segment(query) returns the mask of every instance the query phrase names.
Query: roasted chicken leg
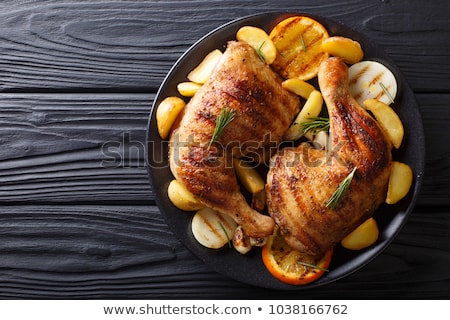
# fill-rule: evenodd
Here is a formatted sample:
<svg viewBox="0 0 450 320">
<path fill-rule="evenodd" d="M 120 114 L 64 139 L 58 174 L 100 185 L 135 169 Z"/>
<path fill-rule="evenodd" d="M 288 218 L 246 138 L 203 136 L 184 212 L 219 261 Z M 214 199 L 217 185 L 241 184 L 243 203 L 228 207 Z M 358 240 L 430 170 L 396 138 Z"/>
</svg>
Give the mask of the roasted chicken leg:
<svg viewBox="0 0 450 320">
<path fill-rule="evenodd" d="M 281 78 L 264 63 L 253 48 L 246 43 L 231 41 L 228 45 L 221 59 L 216 66 L 208 81 L 204 84 L 186 106 L 170 138 L 169 156 L 171 169 L 176 179 L 183 183 L 194 196 L 208 206 L 216 210 L 230 215 L 244 230 L 247 235 L 254 238 L 262 238 L 272 233 L 274 223 L 271 217 L 259 213 L 251 208 L 240 191 L 233 167 L 232 157 L 248 156 L 255 162 L 262 162 L 273 154 L 284 133 L 299 110 L 300 103 L 298 97 L 281 87 Z M 224 107 L 235 112 L 235 119 L 227 125 L 217 141 L 210 145 L 217 119 Z"/>
<path fill-rule="evenodd" d="M 349 92 L 346 65 L 340 58 L 329 58 L 320 65 L 318 77 L 319 85 L 327 107 L 330 119 L 330 145 L 327 151 L 315 149 L 305 142 L 294 148 L 285 148 L 272 157 L 266 185 L 269 212 L 279 226 L 287 242 L 294 248 L 304 253 L 316 256 L 322 255 L 373 214 L 377 207 L 385 201 L 391 164 L 391 145 L 384 133 L 372 116 L 359 106 Z M 354 176 L 348 188 L 334 208 L 327 204 L 339 185 L 355 168 Z"/>
</svg>

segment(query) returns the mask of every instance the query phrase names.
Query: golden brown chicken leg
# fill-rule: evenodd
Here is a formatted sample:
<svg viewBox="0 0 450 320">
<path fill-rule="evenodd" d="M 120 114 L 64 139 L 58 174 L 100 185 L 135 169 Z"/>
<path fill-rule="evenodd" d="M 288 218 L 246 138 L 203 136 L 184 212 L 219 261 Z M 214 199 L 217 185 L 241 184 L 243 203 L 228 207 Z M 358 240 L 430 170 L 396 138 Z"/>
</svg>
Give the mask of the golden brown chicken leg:
<svg viewBox="0 0 450 320">
<path fill-rule="evenodd" d="M 288 243 L 298 250 L 311 255 L 322 255 L 360 224 L 372 215 L 376 209 L 385 199 L 388 184 L 391 161 L 391 146 L 378 124 L 353 98 L 348 90 L 347 65 L 340 58 L 330 58 L 321 64 L 318 75 L 319 85 L 328 109 L 330 120 L 330 132 L 331 146 L 328 151 L 314 149 L 307 143 L 302 143 L 298 148 L 286 148 L 272 158 L 267 181 L 267 191 L 269 212 L 281 229 Z M 350 186 L 335 207 L 326 205 L 340 183 L 355 169 Z"/>
<path fill-rule="evenodd" d="M 171 135 L 170 152 L 170 166 L 175 177 L 187 187 L 198 199 L 211 208 L 230 215 L 244 230 L 247 235 L 256 238 L 261 238 L 270 234 L 274 226 L 273 218 L 261 214 L 251 208 L 240 191 L 232 165 L 232 156 L 248 155 L 256 162 L 262 162 L 267 154 L 273 154 L 274 148 L 292 121 L 299 108 L 299 98 L 281 87 L 281 78 L 269 68 L 258 56 L 255 50 L 244 42 L 230 42 L 221 59 L 208 80 L 200 89 L 186 106 L 178 125 Z M 235 111 L 235 118 L 224 130 L 218 140 L 209 147 L 218 116 L 224 108 Z"/>
</svg>

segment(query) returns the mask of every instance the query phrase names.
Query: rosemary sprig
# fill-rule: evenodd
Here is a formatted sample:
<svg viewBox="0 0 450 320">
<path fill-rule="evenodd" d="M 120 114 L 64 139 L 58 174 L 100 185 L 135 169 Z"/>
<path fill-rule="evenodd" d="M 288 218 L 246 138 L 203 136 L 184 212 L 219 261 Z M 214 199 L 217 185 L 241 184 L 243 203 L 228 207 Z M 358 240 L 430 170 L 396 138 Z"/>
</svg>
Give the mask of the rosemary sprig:
<svg viewBox="0 0 450 320">
<path fill-rule="evenodd" d="M 232 247 L 231 242 L 231 240 L 228 234 L 228 233 L 225 228 L 221 222 L 222 221 L 218 221 L 218 223 L 220 227 L 224 233 L 227 239 L 228 245 L 231 248 Z"/>
<path fill-rule="evenodd" d="M 301 33 L 300 34 L 300 39 L 303 51 L 306 52 L 307 50 L 306 45 L 304 41 L 304 39 Z"/>
<path fill-rule="evenodd" d="M 317 265 L 311 264 L 301 261 L 298 261 L 296 262 L 302 265 L 313 269 L 317 269 L 322 271 L 329 272 L 329 270 L 321 267 Z"/>
<path fill-rule="evenodd" d="M 386 95 L 389 99 L 391 103 L 394 103 L 394 99 L 391 94 L 386 87 L 382 82 L 379 82 L 379 84 L 382 89 Z"/>
<path fill-rule="evenodd" d="M 308 121 L 301 122 L 300 124 L 303 131 L 305 133 L 311 132 L 315 134 L 321 131 L 326 131 L 328 130 L 330 126 L 330 122 L 329 118 L 319 117 L 311 117 L 313 118 L 308 118 Z"/>
<path fill-rule="evenodd" d="M 257 50 L 256 50 L 259 57 L 262 62 L 266 63 L 266 61 L 263 53 L 262 52 L 262 48 L 265 43 L 265 41 L 263 41 Z"/>
<path fill-rule="evenodd" d="M 227 107 L 226 107 L 221 110 L 221 111 L 219 115 L 216 120 L 216 125 L 211 139 L 209 143 L 208 148 L 209 149 L 214 142 L 221 136 L 226 126 L 232 122 L 230 121 L 233 121 L 235 117 L 235 111 L 231 110 Z"/>
<path fill-rule="evenodd" d="M 342 197 L 349 187 L 352 180 L 357 167 L 355 167 L 348 175 L 339 185 L 336 190 L 327 202 L 326 207 L 330 207 L 331 209 L 335 209 L 335 208 L 341 199 Z"/>
</svg>

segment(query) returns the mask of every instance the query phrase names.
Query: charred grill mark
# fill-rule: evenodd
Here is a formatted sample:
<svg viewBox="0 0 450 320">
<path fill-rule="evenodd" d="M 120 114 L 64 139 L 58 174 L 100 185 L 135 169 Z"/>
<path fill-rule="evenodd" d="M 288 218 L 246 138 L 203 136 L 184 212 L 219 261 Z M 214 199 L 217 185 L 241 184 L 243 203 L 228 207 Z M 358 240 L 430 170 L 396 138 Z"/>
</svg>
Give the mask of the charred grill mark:
<svg viewBox="0 0 450 320">
<path fill-rule="evenodd" d="M 315 45 L 320 41 L 324 39 L 324 34 L 319 34 L 321 35 L 317 37 L 317 36 L 313 38 L 313 39 L 307 46 L 307 47 L 311 47 Z M 304 32 L 312 27 L 312 25 L 310 25 Z"/>
<path fill-rule="evenodd" d="M 335 105 L 337 111 L 332 118 L 335 126 L 339 127 L 343 137 L 336 135 L 335 139 L 345 139 L 352 154 L 342 156 L 351 156 L 356 165 L 360 168 L 359 173 L 369 178 L 381 169 L 385 167 L 390 161 L 390 148 L 386 139 L 381 129 L 373 118 L 363 110 L 359 110 L 351 106 L 347 106 L 345 102 L 337 101 Z"/>
<path fill-rule="evenodd" d="M 285 24 L 286 34 L 289 34 L 289 29 L 291 29 L 294 25 L 295 27 L 296 22 L 295 18 L 294 20 L 293 18 L 292 20 Z M 283 38 L 283 36 L 280 37 Z"/>
<path fill-rule="evenodd" d="M 268 121 L 260 114 L 259 114 L 254 106 L 254 102 L 252 97 L 243 95 L 240 93 L 230 89 L 221 93 L 221 96 L 227 101 L 229 106 L 237 111 L 237 115 L 234 121 L 225 129 L 229 129 L 222 135 L 222 140 L 227 139 L 223 143 L 235 142 L 237 143 L 247 141 L 249 137 L 257 137 L 260 133 L 256 124 L 256 123 L 244 120 L 249 116 L 256 117 L 262 122 Z"/>
<path fill-rule="evenodd" d="M 361 168 L 360 172 L 368 175 L 369 177 L 388 165 L 391 160 L 390 146 L 381 129 L 373 118 L 372 118 L 362 110 L 362 112 L 351 112 L 354 119 L 354 123 L 357 125 L 358 131 L 357 135 L 360 148 L 363 155 L 360 160 L 362 168 Z M 367 169 L 363 167 L 367 165 Z"/>
<path fill-rule="evenodd" d="M 268 189 L 271 192 L 272 196 L 271 200 L 274 205 L 276 206 L 281 203 L 282 198 L 280 190 L 280 182 L 275 176 L 271 182 L 271 184 Z"/>
<path fill-rule="evenodd" d="M 224 179 L 231 173 L 231 169 L 221 167 L 215 170 L 213 169 L 207 174 L 201 175 L 197 174 L 201 168 L 194 166 L 186 166 L 182 171 L 182 178 L 185 182 L 185 185 L 189 191 L 195 194 L 208 205 L 214 207 L 218 207 L 226 205 L 229 200 L 226 196 L 230 191 L 234 189 L 234 185 L 229 183 L 223 183 Z M 214 192 L 210 191 L 214 190 Z"/>
<path fill-rule="evenodd" d="M 357 148 L 357 144 L 354 138 L 353 125 L 354 127 L 353 120 L 349 115 L 347 111 L 347 107 L 345 101 L 337 100 L 334 105 L 336 111 L 332 113 L 330 117 L 330 131 L 337 134 L 333 134 L 333 146 L 337 145 L 341 140 L 345 140 L 348 148 L 353 149 Z"/>
<path fill-rule="evenodd" d="M 379 100 L 385 93 L 383 92 L 385 91 L 381 91 L 373 98 Z M 389 88 L 385 88 L 388 90 L 389 92 Z"/>
<path fill-rule="evenodd" d="M 309 59 L 310 63 L 306 64 L 303 65 L 302 68 L 298 68 L 298 66 L 295 66 L 295 68 L 302 72 L 303 72 L 306 70 L 307 70 L 313 66 L 317 65 L 323 58 L 323 56 L 321 52 L 319 52 L 311 58 L 311 54 Z M 286 69 L 293 69 L 292 64 L 296 64 L 297 60 L 296 62 L 297 57 L 294 55 L 292 58 L 287 61 L 286 62 Z"/>
<path fill-rule="evenodd" d="M 360 77 L 364 75 L 369 69 L 369 67 L 367 66 L 363 68 L 349 81 L 350 86 L 351 85 L 354 85 Z"/>
<path fill-rule="evenodd" d="M 257 78 L 253 76 L 251 79 L 245 78 L 247 79 L 232 79 L 232 86 L 225 89 L 227 93 L 234 97 L 234 99 L 240 102 L 245 106 L 250 105 L 261 104 L 265 105 L 265 97 L 261 89 L 261 85 L 257 82 Z"/>
<path fill-rule="evenodd" d="M 298 208 L 299 212 L 305 212 L 308 210 L 308 206 L 310 206 L 314 204 L 316 200 L 311 192 L 312 190 L 311 182 L 304 171 L 299 172 L 297 169 L 296 173 L 300 176 L 299 180 L 303 182 L 301 185 L 302 189 L 302 193 L 298 191 L 299 185 L 293 186 L 292 185 L 290 189 L 294 196 L 297 204 L 298 204 Z"/>
<path fill-rule="evenodd" d="M 233 141 L 238 135 L 240 140 L 247 141 L 249 137 L 256 137 L 265 132 L 272 132 L 280 124 L 276 123 L 283 117 L 280 112 L 279 108 L 271 108 L 268 104 L 273 98 L 270 90 L 262 83 L 257 81 L 253 82 L 240 80 L 242 81 L 237 81 L 238 85 L 228 88 L 220 93 L 221 98 L 226 101 L 233 108 L 237 109 L 238 115 L 233 123 L 230 124 L 229 136 L 233 137 Z M 248 121 L 249 118 L 253 121 Z"/>
<path fill-rule="evenodd" d="M 382 78 L 383 74 L 384 73 L 378 73 L 378 74 L 374 76 L 371 80 L 369 84 L 369 87 L 378 83 L 381 78 Z"/>
</svg>

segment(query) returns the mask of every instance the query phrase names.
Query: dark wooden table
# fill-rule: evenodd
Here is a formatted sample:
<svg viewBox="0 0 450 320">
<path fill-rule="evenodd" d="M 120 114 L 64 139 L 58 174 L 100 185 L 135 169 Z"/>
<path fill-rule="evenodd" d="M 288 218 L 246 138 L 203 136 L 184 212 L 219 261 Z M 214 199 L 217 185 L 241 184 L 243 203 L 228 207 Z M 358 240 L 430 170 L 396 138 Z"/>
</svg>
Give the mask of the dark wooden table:
<svg viewBox="0 0 450 320">
<path fill-rule="evenodd" d="M 49 299 L 201 299 L 205 298 L 328 299 L 441 299 L 450 298 L 450 1 L 399 0 L 233 1 L 194 0 L 190 1 L 24 1 L 4 0 L 0 5 L 0 299 Z M 413 90 L 423 118 L 426 138 L 426 172 L 421 194 L 407 223 L 388 249 L 360 271 L 333 284 L 308 291 L 284 292 L 259 289 L 237 282 L 215 272 L 191 254 L 169 230 L 156 205 L 146 170 L 144 150 L 147 120 L 156 91 L 170 68 L 185 50 L 203 35 L 230 20 L 252 14 L 277 10 L 288 10 L 323 15 L 342 22 L 362 33 L 384 48 L 404 74 Z"/>
</svg>

